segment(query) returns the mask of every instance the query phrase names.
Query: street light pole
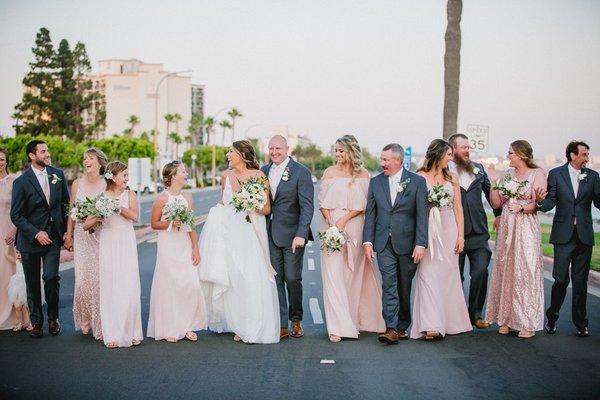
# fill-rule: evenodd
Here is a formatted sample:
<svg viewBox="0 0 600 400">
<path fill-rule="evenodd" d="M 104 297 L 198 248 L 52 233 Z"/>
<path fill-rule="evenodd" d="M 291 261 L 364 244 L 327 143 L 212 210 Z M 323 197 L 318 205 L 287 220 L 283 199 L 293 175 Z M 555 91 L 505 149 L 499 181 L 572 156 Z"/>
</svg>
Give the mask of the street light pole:
<svg viewBox="0 0 600 400">
<path fill-rule="evenodd" d="M 153 172 L 153 176 L 155 184 L 155 190 L 158 191 L 158 179 L 159 175 L 158 170 L 159 169 L 158 164 L 160 156 L 160 153 L 157 141 L 158 129 L 158 104 L 159 92 L 160 86 L 165 79 L 172 76 L 182 73 L 189 73 L 194 71 L 192 70 L 184 70 L 182 71 L 177 71 L 168 73 L 159 80 L 156 86 L 154 95 L 155 103 L 155 117 L 153 135 L 153 144 L 155 151 L 155 156 Z"/>
</svg>

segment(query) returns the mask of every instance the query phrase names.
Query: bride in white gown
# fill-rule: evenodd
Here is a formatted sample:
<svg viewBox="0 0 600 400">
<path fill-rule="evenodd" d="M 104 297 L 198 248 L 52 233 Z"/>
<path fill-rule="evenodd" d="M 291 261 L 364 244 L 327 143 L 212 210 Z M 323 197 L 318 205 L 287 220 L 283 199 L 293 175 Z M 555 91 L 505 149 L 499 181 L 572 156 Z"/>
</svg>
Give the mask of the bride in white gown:
<svg viewBox="0 0 600 400">
<path fill-rule="evenodd" d="M 269 203 L 262 209 L 250 213 L 251 223 L 247 222 L 245 212 L 236 212 L 231 202 L 234 193 L 240 190 L 240 185 L 252 177 L 265 177 L 259 168 L 253 147 L 248 140 L 235 141 L 227 154 L 230 169 L 222 174 L 222 203 L 212 208 L 209 213 L 200 237 L 200 247 L 201 261 L 199 273 L 207 306 L 209 329 L 216 332 L 235 332 L 234 340 L 249 343 L 278 343 L 280 322 L 277 290 L 274 277 L 275 272 L 270 264 L 265 216 L 271 212 Z"/>
</svg>

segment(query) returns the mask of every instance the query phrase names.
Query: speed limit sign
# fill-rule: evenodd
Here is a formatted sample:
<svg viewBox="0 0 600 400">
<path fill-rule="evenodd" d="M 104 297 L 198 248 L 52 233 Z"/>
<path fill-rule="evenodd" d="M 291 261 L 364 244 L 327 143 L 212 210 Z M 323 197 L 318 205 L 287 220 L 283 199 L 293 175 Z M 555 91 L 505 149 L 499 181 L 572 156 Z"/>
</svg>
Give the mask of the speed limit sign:
<svg viewBox="0 0 600 400">
<path fill-rule="evenodd" d="M 470 146 L 470 150 L 474 152 L 481 153 L 487 153 L 489 145 L 489 126 L 485 125 L 480 125 L 472 124 L 467 126 L 467 130 L 466 134 L 469 139 Z"/>
</svg>

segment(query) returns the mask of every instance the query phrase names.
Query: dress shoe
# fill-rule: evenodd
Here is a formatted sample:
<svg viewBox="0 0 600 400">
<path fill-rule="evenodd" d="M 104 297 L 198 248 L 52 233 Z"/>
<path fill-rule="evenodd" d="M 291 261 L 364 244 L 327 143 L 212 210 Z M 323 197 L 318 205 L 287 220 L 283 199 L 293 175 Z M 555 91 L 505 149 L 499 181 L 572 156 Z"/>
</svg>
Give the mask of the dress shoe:
<svg viewBox="0 0 600 400">
<path fill-rule="evenodd" d="M 300 321 L 295 321 L 293 322 L 292 323 L 292 329 L 291 336 L 294 338 L 299 338 L 303 336 L 304 334 L 303 328 L 302 327 Z"/>
<path fill-rule="evenodd" d="M 489 322 L 482 320 L 484 319 L 478 318 L 480 319 L 476 319 L 473 324 L 477 329 L 485 329 L 489 328 L 490 325 Z"/>
<path fill-rule="evenodd" d="M 54 336 L 59 334 L 61 329 L 60 323 L 59 323 L 58 319 L 54 320 L 49 320 L 48 323 L 49 326 L 48 327 L 49 333 Z"/>
<path fill-rule="evenodd" d="M 557 329 L 556 327 L 556 323 L 554 320 L 553 322 L 549 321 L 545 324 L 545 331 L 549 334 L 555 334 Z"/>
<path fill-rule="evenodd" d="M 587 327 L 586 327 L 582 329 L 578 329 L 576 334 L 577 334 L 578 337 L 583 337 L 581 338 L 587 337 L 589 336 L 589 332 Z"/>
<path fill-rule="evenodd" d="M 387 328 L 385 333 L 380 334 L 378 337 L 379 342 L 387 344 L 397 344 L 398 342 L 399 336 L 398 338 L 398 333 L 395 329 L 391 328 Z"/>
<path fill-rule="evenodd" d="M 409 336 L 405 330 L 398 329 L 400 330 L 397 330 L 398 339 L 401 340 L 408 340 L 409 338 Z"/>
<path fill-rule="evenodd" d="M 32 338 L 41 338 L 43 335 L 42 324 L 40 323 L 35 323 L 34 325 L 33 323 L 33 328 L 30 332 L 29 330 L 29 336 Z"/>
<path fill-rule="evenodd" d="M 289 332 L 287 327 L 281 327 L 280 330 L 280 340 L 286 339 L 289 338 Z"/>
</svg>

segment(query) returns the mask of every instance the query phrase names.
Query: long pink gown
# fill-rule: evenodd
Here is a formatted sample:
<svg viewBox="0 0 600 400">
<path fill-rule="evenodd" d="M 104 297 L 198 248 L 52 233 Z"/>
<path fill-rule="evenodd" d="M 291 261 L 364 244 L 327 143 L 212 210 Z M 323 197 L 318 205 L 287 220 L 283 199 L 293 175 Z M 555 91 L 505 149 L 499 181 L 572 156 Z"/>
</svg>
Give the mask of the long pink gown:
<svg viewBox="0 0 600 400">
<path fill-rule="evenodd" d="M 472 327 L 465 300 L 459 271 L 458 256 L 454 250 L 458 234 L 454 211 L 451 202 L 449 206 L 430 209 L 428 227 L 428 247 L 423 258 L 419 264 L 415 280 L 415 294 L 412 315 L 412 322 L 410 337 L 414 339 L 419 339 L 428 331 L 436 331 L 443 335 L 450 334 L 455 334 L 472 331 Z M 444 188 L 453 199 L 452 182 L 446 182 Z"/>
<path fill-rule="evenodd" d="M 362 233 L 364 222 L 364 213 L 348 221 L 344 230 L 351 240 L 340 252 L 329 253 L 321 250 L 321 270 L 323 285 L 323 295 L 327 329 L 329 334 L 347 338 L 358 338 L 359 331 L 376 332 L 385 332 L 385 325 L 382 314 L 382 290 L 372 263 L 366 261 L 362 248 Z M 369 178 L 334 178 L 322 180 L 319 196 L 319 207 L 330 210 L 331 218 L 334 222 L 350 211 L 364 211 L 366 206 Z M 321 230 L 325 231 L 328 227 L 324 222 Z"/>
<path fill-rule="evenodd" d="M 180 229 L 162 230 L 158 232 L 157 251 L 157 259 L 152 284 L 147 336 L 158 340 L 172 338 L 178 340 L 183 338 L 187 332 L 207 329 L 207 316 L 203 293 L 200 284 L 197 267 L 192 264 L 192 247 L 189 234 L 190 228 L 183 225 Z M 185 201 L 184 195 L 173 196 L 166 191 L 168 198 L 166 205 L 178 198 Z"/>
<path fill-rule="evenodd" d="M 9 175 L 0 180 L 0 330 L 12 329 L 18 323 L 13 306 L 8 297 L 8 290 L 10 279 L 16 272 L 15 263 L 9 260 L 6 256 L 8 252 L 7 246 L 4 240 L 8 232 L 14 229 L 10 216 L 12 188 L 14 177 Z"/>
<path fill-rule="evenodd" d="M 97 229 L 98 233 L 93 235 L 83 229 L 83 222 L 76 222 L 74 228 L 74 266 L 75 278 L 73 308 L 73 312 L 75 329 L 87 334 L 91 331 L 95 339 L 102 339 L 102 330 L 100 314 L 99 262 L 99 242 L 97 238 L 101 228 Z M 98 190 L 88 186 L 84 179 L 80 179 L 76 196 L 76 200 L 83 200 L 87 197 L 92 198 L 98 196 L 105 189 L 105 180 L 101 180 L 104 184 Z"/>
<path fill-rule="evenodd" d="M 136 239 L 132 221 L 124 218 L 119 213 L 105 219 L 100 233 L 99 254 L 100 312 L 104 344 L 115 343 L 119 347 L 128 347 L 132 345 L 133 340 L 143 340 L 140 298 L 141 294 Z M 129 191 L 125 190 L 119 198 L 122 207 L 129 207 Z"/>
<path fill-rule="evenodd" d="M 536 331 L 543 329 L 544 315 L 543 264 L 543 257 L 541 247 L 541 231 L 537 214 L 511 213 L 508 208 L 509 202 L 516 202 L 523 205 L 533 202 L 535 195 L 533 189 L 537 184 L 534 180 L 535 170 L 530 173 L 526 179 L 529 183 L 525 194 L 518 199 L 508 200 L 504 202 L 497 236 L 490 288 L 487 297 L 486 320 L 517 330 Z M 516 179 L 513 169 L 508 171 Z"/>
</svg>

